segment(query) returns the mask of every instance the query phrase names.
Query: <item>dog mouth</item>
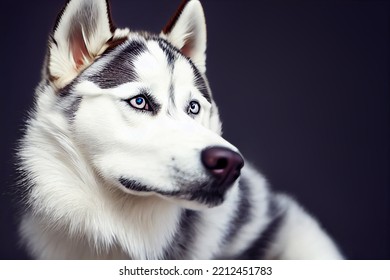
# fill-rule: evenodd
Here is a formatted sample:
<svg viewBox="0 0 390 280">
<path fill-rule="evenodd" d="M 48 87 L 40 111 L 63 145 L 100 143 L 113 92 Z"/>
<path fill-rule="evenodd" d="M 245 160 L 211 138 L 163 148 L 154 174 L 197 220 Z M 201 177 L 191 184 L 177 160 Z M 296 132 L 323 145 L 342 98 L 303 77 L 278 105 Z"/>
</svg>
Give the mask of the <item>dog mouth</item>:
<svg viewBox="0 0 390 280">
<path fill-rule="evenodd" d="M 128 179 L 124 177 L 120 177 L 118 181 L 119 181 L 122 186 L 132 193 L 143 195 L 154 194 L 167 198 L 171 198 L 188 201 L 195 202 L 204 205 L 208 207 L 214 207 L 219 205 L 223 203 L 227 192 L 227 188 L 223 189 L 216 187 L 219 183 L 212 180 L 207 182 L 199 183 L 193 183 L 183 190 L 164 190 L 161 188 L 145 185 L 140 182 L 136 180 Z"/>
</svg>

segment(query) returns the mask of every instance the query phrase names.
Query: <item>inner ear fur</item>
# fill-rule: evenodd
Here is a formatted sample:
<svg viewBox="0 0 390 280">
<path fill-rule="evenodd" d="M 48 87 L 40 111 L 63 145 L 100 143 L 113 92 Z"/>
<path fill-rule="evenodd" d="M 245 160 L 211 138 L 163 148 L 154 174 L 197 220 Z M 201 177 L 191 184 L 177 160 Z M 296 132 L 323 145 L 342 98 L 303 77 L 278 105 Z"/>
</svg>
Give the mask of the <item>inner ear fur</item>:
<svg viewBox="0 0 390 280">
<path fill-rule="evenodd" d="M 65 86 L 76 77 L 83 70 L 90 65 L 109 47 L 115 45 L 124 40 L 128 34 L 128 30 L 117 29 L 113 23 L 110 13 L 110 7 L 108 1 L 104 0 L 72 0 L 67 2 L 63 10 L 58 16 L 53 32 L 49 41 L 49 52 L 47 60 L 47 70 L 50 79 L 58 89 Z"/>
</svg>

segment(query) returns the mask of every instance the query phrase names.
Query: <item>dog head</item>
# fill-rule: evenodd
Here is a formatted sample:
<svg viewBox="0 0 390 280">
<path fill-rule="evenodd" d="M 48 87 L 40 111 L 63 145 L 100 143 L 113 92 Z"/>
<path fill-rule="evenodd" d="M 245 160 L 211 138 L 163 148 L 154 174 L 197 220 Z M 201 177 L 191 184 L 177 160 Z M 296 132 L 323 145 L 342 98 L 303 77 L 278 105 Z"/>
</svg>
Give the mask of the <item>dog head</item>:
<svg viewBox="0 0 390 280">
<path fill-rule="evenodd" d="M 206 68 L 206 26 L 202 7 L 198 0 L 185 1 L 171 20 L 159 35 L 116 28 L 112 23 L 108 2 L 104 0 L 70 0 L 59 16 L 49 43 L 49 49 L 44 72 L 46 81 L 56 96 L 56 102 L 67 121 L 74 142 L 101 178 L 126 192 L 137 195 L 157 195 L 188 205 L 205 205 L 209 207 L 219 205 L 238 177 L 244 161 L 236 148 L 221 137 L 221 126 L 216 105 L 213 100 L 205 74 Z"/>
</svg>

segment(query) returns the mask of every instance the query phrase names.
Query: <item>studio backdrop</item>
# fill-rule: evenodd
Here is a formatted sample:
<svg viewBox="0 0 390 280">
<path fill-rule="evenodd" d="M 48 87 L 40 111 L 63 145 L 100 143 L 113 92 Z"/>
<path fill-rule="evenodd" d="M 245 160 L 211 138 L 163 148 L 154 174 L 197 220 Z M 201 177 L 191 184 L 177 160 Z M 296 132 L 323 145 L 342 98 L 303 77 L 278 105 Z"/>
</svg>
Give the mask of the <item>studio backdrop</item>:
<svg viewBox="0 0 390 280">
<path fill-rule="evenodd" d="M 240 149 L 247 160 L 261 170 L 275 190 L 293 195 L 308 211 L 318 218 L 324 228 L 336 241 L 348 259 L 390 259 L 389 179 L 389 3 L 384 1 L 233 1 L 203 0 L 208 30 L 207 72 L 213 94 L 219 106 L 223 125 L 224 137 Z M 28 254 L 19 246 L 17 230 L 17 191 L 14 154 L 27 116 L 27 112 L 32 106 L 34 90 L 40 79 L 40 70 L 46 50 L 46 42 L 58 12 L 64 4 L 63 0 L 5 1 L 1 9 L 1 83 L 0 98 L 1 112 L 0 225 L 0 259 L 26 259 Z M 112 0 L 112 13 L 117 26 L 159 32 L 181 1 Z"/>
</svg>

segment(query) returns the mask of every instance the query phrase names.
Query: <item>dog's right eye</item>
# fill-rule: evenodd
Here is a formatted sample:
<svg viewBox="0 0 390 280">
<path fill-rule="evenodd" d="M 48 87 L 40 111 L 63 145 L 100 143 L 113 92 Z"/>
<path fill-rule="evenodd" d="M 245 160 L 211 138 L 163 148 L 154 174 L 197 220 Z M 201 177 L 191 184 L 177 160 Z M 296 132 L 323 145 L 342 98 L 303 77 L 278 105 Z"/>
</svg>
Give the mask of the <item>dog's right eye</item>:
<svg viewBox="0 0 390 280">
<path fill-rule="evenodd" d="M 196 101 L 192 100 L 194 101 L 191 101 L 187 110 L 188 113 L 191 114 L 195 115 L 199 113 L 200 109 L 200 104 Z"/>
<path fill-rule="evenodd" d="M 151 107 L 148 101 L 145 96 L 140 95 L 133 98 L 128 101 L 131 106 L 136 109 L 148 111 L 152 111 Z"/>
</svg>

